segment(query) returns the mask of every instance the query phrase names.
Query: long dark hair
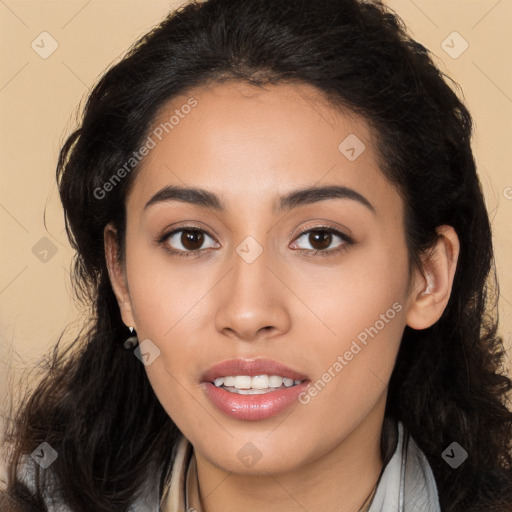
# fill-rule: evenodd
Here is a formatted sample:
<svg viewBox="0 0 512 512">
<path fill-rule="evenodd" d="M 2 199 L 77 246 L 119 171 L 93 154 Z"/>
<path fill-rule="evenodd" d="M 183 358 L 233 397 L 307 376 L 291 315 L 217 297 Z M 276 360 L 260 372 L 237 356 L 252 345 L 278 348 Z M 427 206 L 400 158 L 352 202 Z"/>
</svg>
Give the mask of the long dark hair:
<svg viewBox="0 0 512 512">
<path fill-rule="evenodd" d="M 160 108 L 170 99 L 193 88 L 235 79 L 259 86 L 284 82 L 309 83 L 323 92 L 335 108 L 345 108 L 367 118 L 377 135 L 377 148 L 382 171 L 404 200 L 407 244 L 411 265 L 421 268 L 420 259 L 436 241 L 436 227 L 445 224 L 455 227 L 461 248 L 450 300 L 441 318 L 432 327 L 418 331 L 406 327 L 390 383 L 386 414 L 402 421 L 426 455 L 433 469 L 443 512 L 511 511 L 512 507 L 512 413 L 507 407 L 507 392 L 512 389 L 512 381 L 503 373 L 503 340 L 497 333 L 497 287 L 490 225 L 471 147 L 472 117 L 433 61 L 428 50 L 408 36 L 402 20 L 382 3 L 351 0 L 211 0 L 182 6 L 134 44 L 125 57 L 105 73 L 88 97 L 79 127 L 69 136 L 61 150 L 57 167 L 57 176 L 69 240 L 76 251 L 73 274 L 76 293 L 85 306 L 93 305 L 90 323 L 67 350 L 54 349 L 49 369 L 8 425 L 6 439 L 13 443 L 8 486 L 3 503 L 31 503 L 35 510 L 43 510 L 42 497 L 49 482 L 44 471 L 37 470 L 36 493 L 32 495 L 17 482 L 16 463 L 46 440 L 59 454 L 51 468 L 65 503 L 74 511 L 125 512 L 147 478 L 170 461 L 179 431 L 156 398 L 142 364 L 122 344 L 130 334 L 123 322 L 108 276 L 103 243 L 103 227 L 111 220 L 117 228 L 120 259 L 124 256 L 125 199 L 137 167 L 100 200 L 97 192 L 144 142 Z M 470 454 L 458 469 L 452 469 L 440 455 L 455 440 Z"/>
</svg>

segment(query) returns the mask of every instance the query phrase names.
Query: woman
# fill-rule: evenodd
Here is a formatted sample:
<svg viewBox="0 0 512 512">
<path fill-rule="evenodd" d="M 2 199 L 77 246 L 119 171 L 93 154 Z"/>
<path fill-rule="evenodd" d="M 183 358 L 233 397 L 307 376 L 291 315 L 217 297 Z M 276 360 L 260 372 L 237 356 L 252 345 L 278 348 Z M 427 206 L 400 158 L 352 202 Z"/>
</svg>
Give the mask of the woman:
<svg viewBox="0 0 512 512">
<path fill-rule="evenodd" d="M 470 145 L 472 118 L 430 59 L 429 52 L 406 34 L 402 21 L 381 3 L 350 0 L 259 0 L 210 0 L 183 6 L 135 44 L 126 57 L 106 73 L 89 96 L 81 124 L 61 149 L 57 174 L 71 244 L 76 248 L 75 285 L 85 303 L 93 305 L 90 326 L 69 352 L 56 352 L 51 370 L 19 412 L 9 434 L 13 444 L 8 487 L 1 506 L 14 510 L 118 511 L 322 510 L 355 511 L 510 511 L 512 507 L 511 413 L 505 400 L 512 383 L 501 371 L 504 348 L 491 312 L 496 299 L 488 287 L 494 269 L 490 226 Z"/>
</svg>

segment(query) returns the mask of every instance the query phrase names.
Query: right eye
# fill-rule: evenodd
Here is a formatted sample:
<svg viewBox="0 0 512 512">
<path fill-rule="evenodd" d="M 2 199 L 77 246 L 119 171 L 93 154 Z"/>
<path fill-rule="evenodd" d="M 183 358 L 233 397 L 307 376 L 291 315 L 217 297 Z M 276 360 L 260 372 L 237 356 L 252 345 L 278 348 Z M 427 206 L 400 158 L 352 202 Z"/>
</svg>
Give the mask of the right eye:
<svg viewBox="0 0 512 512">
<path fill-rule="evenodd" d="M 185 226 L 167 233 L 161 237 L 160 242 L 168 252 L 180 257 L 183 256 L 187 257 L 199 254 L 206 249 L 200 249 L 205 242 L 205 236 L 213 240 L 213 239 L 205 230 L 192 226 Z M 173 246 L 178 246 L 178 248 L 174 248 Z"/>
</svg>

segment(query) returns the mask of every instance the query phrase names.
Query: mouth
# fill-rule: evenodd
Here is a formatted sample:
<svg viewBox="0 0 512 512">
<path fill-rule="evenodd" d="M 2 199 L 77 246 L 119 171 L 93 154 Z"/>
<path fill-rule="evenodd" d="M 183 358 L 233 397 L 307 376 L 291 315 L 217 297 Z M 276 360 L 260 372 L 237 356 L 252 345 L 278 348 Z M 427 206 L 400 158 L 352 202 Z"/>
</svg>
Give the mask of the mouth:
<svg viewBox="0 0 512 512">
<path fill-rule="evenodd" d="M 261 374 L 253 376 L 242 375 L 218 377 L 211 383 L 218 387 L 223 389 L 231 393 L 250 395 L 259 394 L 264 394 L 292 387 L 298 385 L 304 381 L 300 379 L 293 379 L 276 375 Z"/>
<path fill-rule="evenodd" d="M 232 359 L 217 364 L 210 368 L 202 377 L 202 386 L 208 398 L 220 411 L 229 416 L 242 420 L 261 420 L 278 414 L 296 402 L 300 393 L 304 391 L 309 383 L 307 376 L 272 360 L 266 359 Z"/>
</svg>

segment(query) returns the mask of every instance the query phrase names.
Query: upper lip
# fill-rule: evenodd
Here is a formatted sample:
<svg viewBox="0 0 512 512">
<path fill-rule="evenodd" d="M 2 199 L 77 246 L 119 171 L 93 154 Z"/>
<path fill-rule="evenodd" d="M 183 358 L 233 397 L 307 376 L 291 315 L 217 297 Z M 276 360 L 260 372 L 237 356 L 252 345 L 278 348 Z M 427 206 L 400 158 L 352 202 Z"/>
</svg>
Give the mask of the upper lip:
<svg viewBox="0 0 512 512">
<path fill-rule="evenodd" d="M 233 359 L 225 360 L 210 367 L 202 376 L 202 381 L 207 382 L 212 382 L 218 377 L 233 376 L 240 375 L 253 376 L 266 374 L 267 375 L 277 375 L 295 380 L 306 380 L 308 377 L 276 361 L 270 359 L 260 358 L 258 359 Z"/>
</svg>

